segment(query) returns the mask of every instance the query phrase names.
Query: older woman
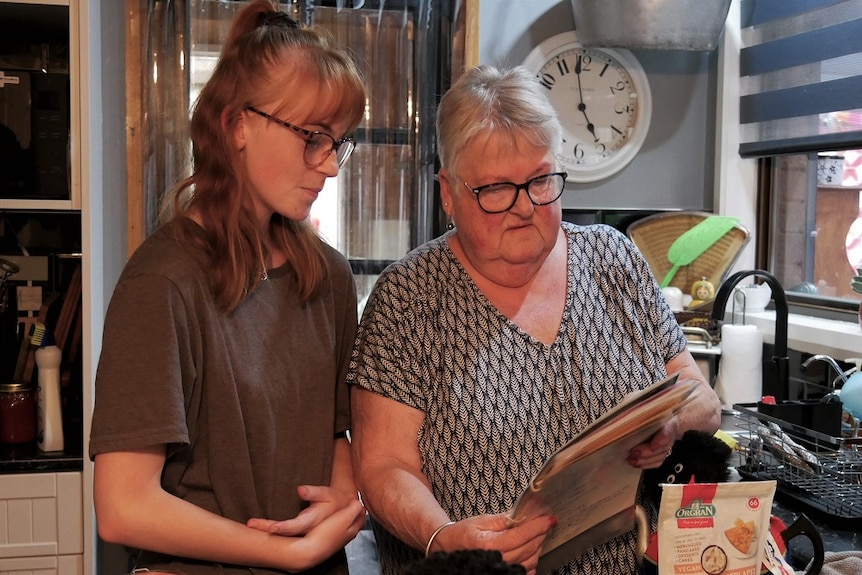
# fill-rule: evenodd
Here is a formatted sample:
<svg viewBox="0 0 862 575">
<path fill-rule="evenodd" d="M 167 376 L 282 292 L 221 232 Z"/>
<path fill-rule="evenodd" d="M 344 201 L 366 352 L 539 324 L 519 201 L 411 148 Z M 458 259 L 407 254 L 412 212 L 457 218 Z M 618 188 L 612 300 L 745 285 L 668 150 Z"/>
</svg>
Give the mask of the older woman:
<svg viewBox="0 0 862 575">
<path fill-rule="evenodd" d="M 466 72 L 442 99 L 437 116 L 442 204 L 453 225 L 448 233 L 416 249 L 384 272 L 370 297 L 361 322 L 348 380 L 353 384 L 353 454 L 360 492 L 374 521 L 383 573 L 394 574 L 423 551 L 483 548 L 500 549 L 506 562 L 522 564 L 534 573 L 543 541 L 556 522 L 546 515 L 508 529 L 505 514 L 547 457 L 582 429 L 629 394 L 673 372 L 680 372 L 680 380 L 698 380 L 698 396 L 647 442 L 632 448 L 627 461 L 640 469 L 659 466 L 675 439 L 688 429 L 716 430 L 720 421 L 720 404 L 687 350 L 685 339 L 645 261 L 624 235 L 607 226 L 580 227 L 562 222 L 559 200 L 566 179 L 555 158 L 562 138 L 560 124 L 535 78 L 520 67 L 506 72 L 482 66 Z M 633 532 L 592 549 L 559 569 L 558 573 L 630 573 L 636 570 Z"/>
</svg>

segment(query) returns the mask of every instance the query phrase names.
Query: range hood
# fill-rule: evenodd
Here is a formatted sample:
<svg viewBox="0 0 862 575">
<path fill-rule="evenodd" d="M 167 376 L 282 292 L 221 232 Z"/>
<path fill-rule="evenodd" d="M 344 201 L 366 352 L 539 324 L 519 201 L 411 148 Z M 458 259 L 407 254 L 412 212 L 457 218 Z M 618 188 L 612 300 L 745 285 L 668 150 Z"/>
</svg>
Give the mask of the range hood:
<svg viewBox="0 0 862 575">
<path fill-rule="evenodd" d="M 575 26 L 578 39 L 584 46 L 613 47 L 640 49 L 710 51 L 716 47 L 729 11 L 731 0 L 571 0 L 573 7 Z"/>
</svg>

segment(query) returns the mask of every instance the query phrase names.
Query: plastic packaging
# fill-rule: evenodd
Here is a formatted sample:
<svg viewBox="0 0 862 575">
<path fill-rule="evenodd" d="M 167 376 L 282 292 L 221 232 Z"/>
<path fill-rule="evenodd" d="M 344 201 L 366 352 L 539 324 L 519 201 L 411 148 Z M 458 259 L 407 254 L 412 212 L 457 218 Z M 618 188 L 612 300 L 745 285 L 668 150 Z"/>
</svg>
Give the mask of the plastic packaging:
<svg viewBox="0 0 862 575">
<path fill-rule="evenodd" d="M 856 369 L 852 372 L 847 380 L 843 385 L 840 392 L 840 398 L 843 404 L 843 409 L 858 420 L 862 420 L 862 368 L 862 358 L 847 358 L 846 362 L 855 363 Z"/>
<path fill-rule="evenodd" d="M 62 451 L 64 447 L 64 440 L 62 420 L 62 410 L 60 392 L 60 367 L 62 352 L 56 345 L 47 345 L 36 350 L 35 358 L 38 369 L 37 432 L 37 446 L 42 451 Z"/>
</svg>

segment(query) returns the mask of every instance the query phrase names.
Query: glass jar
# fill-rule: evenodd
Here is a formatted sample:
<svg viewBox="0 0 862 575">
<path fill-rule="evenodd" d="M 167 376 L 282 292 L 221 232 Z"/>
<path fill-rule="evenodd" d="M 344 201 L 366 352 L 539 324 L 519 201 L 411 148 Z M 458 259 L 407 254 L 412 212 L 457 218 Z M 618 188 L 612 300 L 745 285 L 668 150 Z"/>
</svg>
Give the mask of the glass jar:
<svg viewBox="0 0 862 575">
<path fill-rule="evenodd" d="M 36 407 L 35 388 L 27 383 L 0 383 L 0 443 L 19 444 L 26 443 L 34 440 L 36 433 Z"/>
</svg>

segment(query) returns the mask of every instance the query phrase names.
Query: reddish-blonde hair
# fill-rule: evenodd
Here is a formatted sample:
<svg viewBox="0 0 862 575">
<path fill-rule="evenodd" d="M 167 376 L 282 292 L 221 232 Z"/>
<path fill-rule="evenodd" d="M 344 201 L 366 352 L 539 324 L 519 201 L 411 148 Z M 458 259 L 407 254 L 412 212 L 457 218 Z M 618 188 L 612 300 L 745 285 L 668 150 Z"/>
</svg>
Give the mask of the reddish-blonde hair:
<svg viewBox="0 0 862 575">
<path fill-rule="evenodd" d="M 220 306 L 232 311 L 260 281 L 262 263 L 267 259 L 265 239 L 284 252 L 296 275 L 302 296 L 306 301 L 314 294 L 326 276 L 322 241 L 308 222 L 290 220 L 278 214 L 273 215 L 266 239 L 257 225 L 240 167 L 239 153 L 233 144 L 232 132 L 242 110 L 261 102 L 281 102 L 277 111 L 291 109 L 293 97 L 299 90 L 316 92 L 314 117 L 349 122 L 348 132 L 357 127 L 364 111 L 366 94 L 358 68 L 346 51 L 335 45 L 327 34 L 317 29 L 302 26 L 267 0 L 252 1 L 236 15 L 213 74 L 200 93 L 193 111 L 190 128 L 194 162 L 192 175 L 175 187 L 165 199 L 170 216 L 177 220 L 182 240 L 196 242 L 208 252 L 214 276 L 213 291 Z M 205 233 L 202 241 L 191 215 L 195 214 Z"/>
</svg>

